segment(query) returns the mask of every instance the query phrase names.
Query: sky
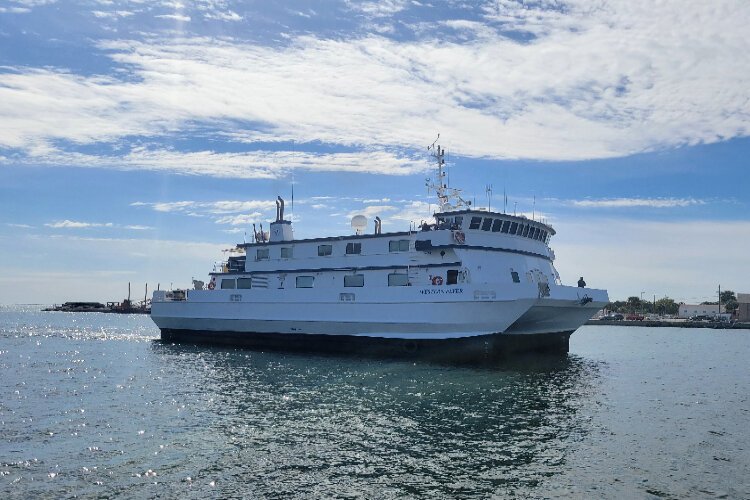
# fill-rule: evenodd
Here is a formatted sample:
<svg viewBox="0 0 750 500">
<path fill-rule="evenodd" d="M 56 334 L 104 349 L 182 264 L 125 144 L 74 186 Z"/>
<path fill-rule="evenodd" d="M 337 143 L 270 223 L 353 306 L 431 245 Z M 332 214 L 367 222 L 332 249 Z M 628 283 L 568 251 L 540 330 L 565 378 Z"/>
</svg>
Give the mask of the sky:
<svg viewBox="0 0 750 500">
<path fill-rule="evenodd" d="M 713 299 L 718 288 L 750 293 L 750 37 L 750 1 L 479 0 L 283 1 L 4 0 L 0 2 L 0 277 L 0 303 L 58 303 L 71 300 L 122 300 L 131 282 L 134 299 L 155 288 L 183 287 L 206 276 L 236 243 L 252 239 L 252 225 L 274 220 L 276 195 L 284 197 L 298 238 L 352 234 L 352 215 L 383 218 L 383 231 L 401 231 L 431 216 L 437 205 L 424 180 L 434 174 L 427 148 L 437 138 L 446 151 L 450 184 L 477 205 L 543 219 L 558 231 L 551 243 L 563 282 L 574 286 L 579 276 L 614 299 L 668 297 L 691 304 Z"/>
</svg>

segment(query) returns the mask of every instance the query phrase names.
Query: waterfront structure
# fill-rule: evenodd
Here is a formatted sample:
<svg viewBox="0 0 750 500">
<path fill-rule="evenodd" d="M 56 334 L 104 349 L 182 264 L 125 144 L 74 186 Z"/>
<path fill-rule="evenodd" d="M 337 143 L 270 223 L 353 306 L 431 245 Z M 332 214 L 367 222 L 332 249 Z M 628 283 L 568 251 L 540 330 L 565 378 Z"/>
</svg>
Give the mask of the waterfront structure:
<svg viewBox="0 0 750 500">
<path fill-rule="evenodd" d="M 548 224 L 521 216 L 474 208 L 445 183 L 444 152 L 438 145 L 433 155 L 437 161 L 437 180 L 431 184 L 438 197 L 439 209 L 434 218 L 406 231 L 383 233 L 380 220 L 376 216 L 373 234 L 363 234 L 368 221 L 360 215 L 352 220 L 352 235 L 295 240 L 291 221 L 284 218 L 284 200 L 277 199 L 277 215 L 268 232 L 254 230 L 254 242 L 237 246 L 245 255 L 233 256 L 212 272 L 207 286 L 197 285 L 194 290 L 155 291 L 152 301 L 152 317 L 165 340 L 240 344 L 294 350 L 329 350 L 408 355 L 421 354 L 438 357 L 490 357 L 528 350 L 568 351 L 568 336 L 609 301 L 606 290 L 563 285 L 553 263 L 555 256 L 549 244 L 556 231 Z"/>
<path fill-rule="evenodd" d="M 750 294 L 742 293 L 737 293 L 736 296 L 738 304 L 738 307 L 736 311 L 736 320 L 740 322 L 750 322 Z"/>
<path fill-rule="evenodd" d="M 698 316 L 704 316 L 713 317 L 725 312 L 720 309 L 718 304 L 700 304 L 696 305 L 690 304 L 680 304 L 678 311 L 678 318 L 687 319 Z"/>
</svg>

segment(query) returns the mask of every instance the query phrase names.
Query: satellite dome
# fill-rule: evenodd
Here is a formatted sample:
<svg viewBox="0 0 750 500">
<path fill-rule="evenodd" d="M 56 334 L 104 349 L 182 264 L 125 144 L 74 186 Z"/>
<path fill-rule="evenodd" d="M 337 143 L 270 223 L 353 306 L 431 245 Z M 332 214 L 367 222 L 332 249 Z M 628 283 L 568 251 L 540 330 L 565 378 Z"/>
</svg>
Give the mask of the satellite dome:
<svg viewBox="0 0 750 500">
<path fill-rule="evenodd" d="M 362 215 L 357 215 L 352 218 L 351 223 L 352 228 L 355 230 L 356 234 L 362 234 L 365 229 L 366 229 L 367 225 L 367 218 Z"/>
</svg>

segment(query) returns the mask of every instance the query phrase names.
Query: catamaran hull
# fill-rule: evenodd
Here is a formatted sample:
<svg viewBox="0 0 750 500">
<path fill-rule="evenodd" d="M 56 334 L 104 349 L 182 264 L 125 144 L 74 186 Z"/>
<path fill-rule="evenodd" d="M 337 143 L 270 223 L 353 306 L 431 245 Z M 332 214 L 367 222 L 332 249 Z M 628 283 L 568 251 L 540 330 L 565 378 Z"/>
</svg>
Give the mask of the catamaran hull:
<svg viewBox="0 0 750 500">
<path fill-rule="evenodd" d="M 341 335 L 263 333 L 161 329 L 162 342 L 170 342 L 235 346 L 255 349 L 290 352 L 343 354 L 370 357 L 399 358 L 466 363 L 478 363 L 496 360 L 508 360 L 525 353 L 567 354 L 569 347 L 569 338 L 573 331 L 529 335 L 493 334 L 459 338 L 435 339 L 416 338 L 412 339 Z"/>
</svg>

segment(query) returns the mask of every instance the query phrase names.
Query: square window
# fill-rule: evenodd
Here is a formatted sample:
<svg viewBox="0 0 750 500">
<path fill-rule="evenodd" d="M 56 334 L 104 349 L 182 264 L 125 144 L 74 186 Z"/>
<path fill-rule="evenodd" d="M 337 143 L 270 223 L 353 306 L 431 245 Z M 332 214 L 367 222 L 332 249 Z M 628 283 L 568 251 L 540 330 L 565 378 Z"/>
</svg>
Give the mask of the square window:
<svg viewBox="0 0 750 500">
<path fill-rule="evenodd" d="M 496 219 L 493 221 L 492 228 L 492 232 L 498 232 L 500 231 L 503 224 L 503 220 L 501 219 Z"/>
<path fill-rule="evenodd" d="M 262 249 L 257 249 L 256 254 L 256 260 L 268 260 L 269 258 L 269 249 L 267 248 L 260 248 Z"/>
<path fill-rule="evenodd" d="M 238 278 L 237 281 L 237 288 L 240 289 L 250 289 L 251 287 L 252 279 L 250 278 Z"/>
<path fill-rule="evenodd" d="M 484 231 L 489 231 L 491 228 L 493 222 L 493 218 L 484 218 L 481 229 Z"/>
<path fill-rule="evenodd" d="M 510 228 L 509 233 L 512 234 L 516 234 L 516 232 L 518 228 L 518 223 L 516 222 L 512 222 Z"/>
<path fill-rule="evenodd" d="M 222 279 L 221 284 L 221 289 L 234 289 L 236 288 L 236 284 L 235 279 Z"/>
<path fill-rule="evenodd" d="M 507 220 L 506 219 L 503 223 L 501 231 L 503 232 L 501 233 L 508 233 L 511 223 L 511 221 Z"/>
<path fill-rule="evenodd" d="M 314 278 L 313 276 L 299 276 L 297 277 L 296 278 L 296 287 L 299 288 L 313 288 Z"/>
<path fill-rule="evenodd" d="M 281 258 L 284 259 L 288 259 L 293 257 L 293 247 L 282 247 L 281 250 Z"/>
<path fill-rule="evenodd" d="M 355 243 L 349 242 L 351 243 L 347 243 L 346 250 L 346 254 L 352 255 L 353 254 L 361 254 L 361 243 Z"/>
<path fill-rule="evenodd" d="M 328 244 L 323 244 L 325 245 L 319 245 L 318 248 L 318 256 L 328 256 L 332 255 L 332 245 Z"/>
<path fill-rule="evenodd" d="M 408 275 L 403 273 L 390 273 L 388 276 L 388 286 L 408 286 Z"/>
<path fill-rule="evenodd" d="M 478 229 L 480 226 L 482 218 L 480 217 L 472 217 L 470 223 L 469 229 Z"/>
<path fill-rule="evenodd" d="M 354 275 L 344 275 L 344 287 L 364 287 L 364 275 L 360 274 L 356 274 Z"/>
</svg>

